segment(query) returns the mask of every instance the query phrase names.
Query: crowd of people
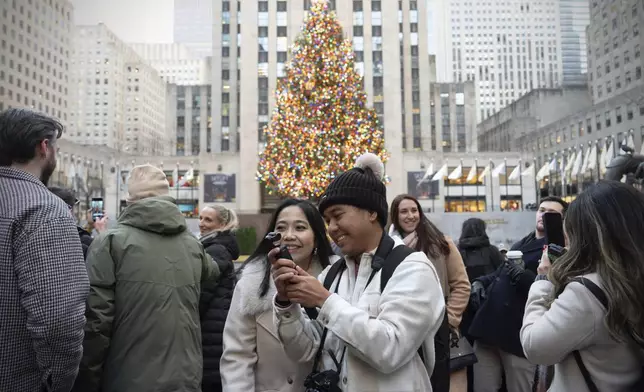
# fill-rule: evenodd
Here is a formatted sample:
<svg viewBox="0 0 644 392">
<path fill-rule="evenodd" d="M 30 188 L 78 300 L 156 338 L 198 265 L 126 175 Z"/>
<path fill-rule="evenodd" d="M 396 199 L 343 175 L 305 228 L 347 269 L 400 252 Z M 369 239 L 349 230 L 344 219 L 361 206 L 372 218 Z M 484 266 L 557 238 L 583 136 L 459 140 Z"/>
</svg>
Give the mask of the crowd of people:
<svg viewBox="0 0 644 392">
<path fill-rule="evenodd" d="M 532 392 L 553 391 L 624 392 L 642 390 L 644 330 L 644 266 L 640 258 L 644 253 L 644 194 L 620 182 L 598 182 L 570 204 L 556 197 L 541 198 L 534 228 L 525 228 L 529 234 L 506 251 L 490 244 L 484 221 L 474 217 L 464 222 L 459 240 L 448 237 L 425 216 L 419 202 L 410 195 L 399 195 L 388 206 L 383 164 L 373 153 L 361 156 L 354 167 L 334 178 L 316 205 L 307 200 L 285 199 L 271 217 L 265 239 L 237 271 L 234 262 L 241 254 L 234 234 L 239 222 L 234 211 L 220 205 L 206 206 L 199 215 L 199 236 L 192 235 L 170 192 L 165 173 L 151 164 L 134 167 L 128 179 L 128 202 L 113 228 L 105 228 L 105 218 L 91 224 L 90 230 L 77 227 L 71 211 L 77 202 L 72 191 L 46 187 L 56 165 L 56 144 L 64 129 L 57 121 L 29 110 L 10 109 L 0 116 L 0 392 L 280 391 L 285 392 L 429 392 Z M 563 216 L 566 249 L 558 254 L 551 253 L 543 218 L 547 212 Z"/>
</svg>

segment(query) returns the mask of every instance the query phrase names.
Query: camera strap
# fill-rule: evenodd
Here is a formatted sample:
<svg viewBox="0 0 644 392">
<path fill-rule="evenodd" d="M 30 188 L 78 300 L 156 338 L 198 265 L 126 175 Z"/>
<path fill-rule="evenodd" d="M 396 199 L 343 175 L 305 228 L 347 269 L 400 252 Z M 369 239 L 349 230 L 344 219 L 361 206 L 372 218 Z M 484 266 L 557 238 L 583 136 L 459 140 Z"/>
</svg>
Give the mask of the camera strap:
<svg viewBox="0 0 644 392">
<path fill-rule="evenodd" d="M 324 347 L 325 342 L 328 334 L 328 329 L 324 327 L 322 334 L 320 344 L 315 357 L 313 367 L 313 371 L 317 371 Z M 339 288 L 344 270 L 346 269 L 346 263 L 344 259 L 335 262 L 337 263 L 341 263 L 337 269 L 337 273 L 339 274 L 338 280 L 335 288 L 334 293 L 338 293 Z M 344 356 L 346 349 L 346 345 L 341 356 L 339 363 L 333 354 L 331 350 L 328 351 L 332 359 L 338 368 L 338 373 L 340 370 L 340 366 L 344 358 Z"/>
</svg>

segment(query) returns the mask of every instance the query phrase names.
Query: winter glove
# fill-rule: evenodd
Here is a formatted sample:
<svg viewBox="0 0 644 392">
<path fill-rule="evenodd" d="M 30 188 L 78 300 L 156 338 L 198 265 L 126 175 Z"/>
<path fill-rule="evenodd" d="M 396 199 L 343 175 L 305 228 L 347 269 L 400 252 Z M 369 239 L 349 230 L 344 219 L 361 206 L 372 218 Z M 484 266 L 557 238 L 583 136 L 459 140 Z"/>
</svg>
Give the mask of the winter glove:
<svg viewBox="0 0 644 392">
<path fill-rule="evenodd" d="M 479 281 L 474 281 L 471 286 L 470 303 L 474 311 L 478 311 L 481 306 L 487 297 L 486 290 L 483 284 Z"/>
<path fill-rule="evenodd" d="M 519 265 L 515 263 L 506 261 L 504 267 L 505 271 L 509 277 L 512 284 L 515 285 L 517 284 L 524 272 L 524 269 Z"/>
</svg>

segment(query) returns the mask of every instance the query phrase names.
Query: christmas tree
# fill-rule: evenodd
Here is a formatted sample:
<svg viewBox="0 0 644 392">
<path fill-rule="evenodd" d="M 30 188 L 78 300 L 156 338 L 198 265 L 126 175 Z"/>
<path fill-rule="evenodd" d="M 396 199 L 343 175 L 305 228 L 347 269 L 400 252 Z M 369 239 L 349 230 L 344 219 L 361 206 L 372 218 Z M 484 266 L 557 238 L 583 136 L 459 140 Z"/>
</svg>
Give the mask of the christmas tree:
<svg viewBox="0 0 644 392">
<path fill-rule="evenodd" d="M 278 83 L 276 94 L 276 107 L 269 125 L 265 128 L 266 146 L 261 154 L 257 177 L 267 188 L 269 193 L 287 197 L 315 198 L 321 195 L 330 181 L 337 175 L 353 167 L 357 157 L 367 152 L 375 153 L 385 162 L 387 155 L 384 146 L 383 131 L 375 111 L 366 107 L 366 96 L 362 87 L 362 78 L 354 68 L 354 56 L 351 42 L 343 37 L 342 29 L 333 12 L 329 12 L 326 0 L 317 0 L 312 6 L 301 32 L 291 49 L 291 57 L 286 67 L 286 78 Z"/>
</svg>

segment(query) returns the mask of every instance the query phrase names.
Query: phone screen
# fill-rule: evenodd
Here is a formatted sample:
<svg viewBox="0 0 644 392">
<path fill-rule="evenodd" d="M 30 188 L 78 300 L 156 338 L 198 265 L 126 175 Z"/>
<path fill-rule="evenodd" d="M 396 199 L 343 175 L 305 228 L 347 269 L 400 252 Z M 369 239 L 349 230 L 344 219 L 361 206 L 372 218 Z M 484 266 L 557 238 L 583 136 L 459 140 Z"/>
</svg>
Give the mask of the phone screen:
<svg viewBox="0 0 644 392">
<path fill-rule="evenodd" d="M 562 247 L 565 247 L 565 239 L 563 229 L 563 222 L 561 214 L 554 212 L 543 213 L 543 219 L 546 235 L 547 244 L 555 244 Z"/>
<path fill-rule="evenodd" d="M 104 202 L 102 198 L 92 198 L 90 207 L 93 221 L 95 221 L 98 219 L 102 218 L 104 215 Z"/>
</svg>

